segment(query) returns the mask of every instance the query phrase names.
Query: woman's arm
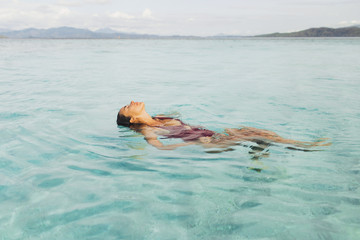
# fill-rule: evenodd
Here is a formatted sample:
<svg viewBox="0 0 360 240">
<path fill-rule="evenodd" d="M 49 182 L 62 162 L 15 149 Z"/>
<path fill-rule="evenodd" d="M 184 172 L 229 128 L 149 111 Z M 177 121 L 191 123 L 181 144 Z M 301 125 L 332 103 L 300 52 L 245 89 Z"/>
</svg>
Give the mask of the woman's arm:
<svg viewBox="0 0 360 240">
<path fill-rule="evenodd" d="M 196 144 L 195 142 L 186 142 L 175 144 L 168 145 L 164 145 L 157 139 L 158 135 L 154 133 L 155 132 L 151 129 L 145 129 L 141 130 L 141 132 L 144 136 L 146 141 L 151 145 L 161 150 L 172 150 L 178 148 L 176 147 L 185 146 Z"/>
</svg>

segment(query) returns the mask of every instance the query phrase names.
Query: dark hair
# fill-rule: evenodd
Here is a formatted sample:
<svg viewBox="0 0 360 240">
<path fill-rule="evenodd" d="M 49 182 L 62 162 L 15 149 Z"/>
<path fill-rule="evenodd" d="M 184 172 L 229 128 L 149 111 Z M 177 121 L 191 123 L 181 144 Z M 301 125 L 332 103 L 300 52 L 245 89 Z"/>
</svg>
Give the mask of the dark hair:
<svg viewBox="0 0 360 240">
<path fill-rule="evenodd" d="M 130 121 L 131 118 L 130 117 L 126 117 L 123 115 L 119 113 L 118 112 L 117 119 L 117 124 L 120 125 L 128 127 L 130 127 L 131 124 Z"/>
</svg>

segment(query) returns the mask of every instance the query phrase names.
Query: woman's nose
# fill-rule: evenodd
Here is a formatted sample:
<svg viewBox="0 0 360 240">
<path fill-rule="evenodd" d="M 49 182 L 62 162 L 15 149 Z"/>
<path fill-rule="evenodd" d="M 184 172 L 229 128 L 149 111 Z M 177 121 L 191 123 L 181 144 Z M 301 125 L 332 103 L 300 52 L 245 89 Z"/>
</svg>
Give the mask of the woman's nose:
<svg viewBox="0 0 360 240">
<path fill-rule="evenodd" d="M 134 104 L 134 101 L 131 101 L 131 104 Z"/>
</svg>

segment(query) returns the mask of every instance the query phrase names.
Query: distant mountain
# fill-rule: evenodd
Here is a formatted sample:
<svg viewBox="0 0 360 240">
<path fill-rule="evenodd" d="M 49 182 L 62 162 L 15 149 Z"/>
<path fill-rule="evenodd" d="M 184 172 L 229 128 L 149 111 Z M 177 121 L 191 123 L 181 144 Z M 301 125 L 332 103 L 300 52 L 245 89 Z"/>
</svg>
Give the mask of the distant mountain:
<svg viewBox="0 0 360 240">
<path fill-rule="evenodd" d="M 255 36 L 258 37 L 360 37 L 360 27 L 356 26 L 351 26 L 353 27 L 337 28 L 328 28 L 324 27 L 320 28 L 312 28 L 305 30 L 297 32 L 285 33 L 276 33 L 261 35 Z"/>
<path fill-rule="evenodd" d="M 240 36 L 220 34 L 218 35 L 206 37 L 192 36 L 174 35 L 170 36 L 163 36 L 146 34 L 126 33 L 118 32 L 110 28 L 104 28 L 93 31 L 86 29 L 67 27 L 57 27 L 59 28 L 42 29 L 30 28 L 22 30 L 13 31 L 6 29 L 0 29 L 0 38 L 5 38 L 26 39 L 30 38 L 49 39 L 239 39 L 245 36 Z M 353 27 L 339 28 L 313 28 L 297 32 L 287 33 L 276 33 L 254 36 L 257 37 L 360 37 L 360 26 L 351 26 Z"/>
<path fill-rule="evenodd" d="M 10 31 L 11 30 L 7 29 L 0 28 L 0 39 L 4 38 L 8 38 L 1 33 L 6 32 Z"/>
<path fill-rule="evenodd" d="M 15 31 L 1 32 L 0 36 L 1 35 L 10 38 L 15 38 L 19 39 L 28 38 L 53 39 L 106 39 L 127 38 L 155 38 L 160 37 L 155 35 L 140 34 L 128 33 L 120 33 L 115 31 L 111 29 L 103 29 L 99 31 L 94 32 L 87 29 L 83 29 L 68 27 L 57 27 L 59 28 L 42 29 L 30 28 L 22 30 Z"/>
<path fill-rule="evenodd" d="M 0 28 L 0 33 L 11 31 L 12 30 L 8 29 Z"/>
<path fill-rule="evenodd" d="M 97 33 L 119 33 L 119 32 L 110 28 L 102 28 L 95 31 Z"/>
<path fill-rule="evenodd" d="M 96 37 L 94 33 L 88 30 L 84 29 L 79 29 L 67 27 L 59 27 L 61 28 L 42 29 L 30 28 L 22 30 L 6 32 L 4 32 L 1 34 L 9 38 L 91 38 Z"/>
</svg>

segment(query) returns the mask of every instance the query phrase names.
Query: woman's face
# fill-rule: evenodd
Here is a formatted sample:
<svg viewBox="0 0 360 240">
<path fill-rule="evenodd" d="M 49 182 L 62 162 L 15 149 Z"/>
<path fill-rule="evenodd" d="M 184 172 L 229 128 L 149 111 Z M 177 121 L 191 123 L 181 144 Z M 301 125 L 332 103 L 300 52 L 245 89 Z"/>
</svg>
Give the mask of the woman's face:
<svg viewBox="0 0 360 240">
<path fill-rule="evenodd" d="M 142 102 L 137 102 L 131 101 L 131 103 L 125 106 L 120 109 L 120 114 L 121 114 L 127 117 L 134 117 L 142 114 L 145 110 L 145 104 Z"/>
</svg>

